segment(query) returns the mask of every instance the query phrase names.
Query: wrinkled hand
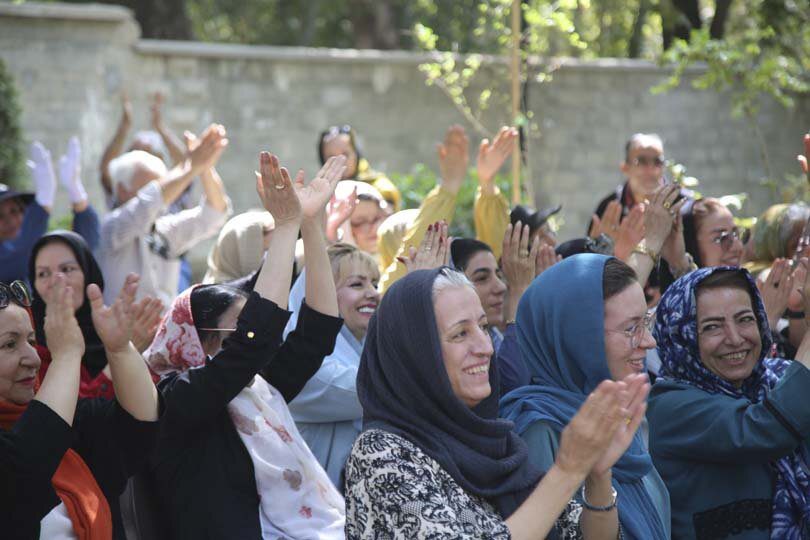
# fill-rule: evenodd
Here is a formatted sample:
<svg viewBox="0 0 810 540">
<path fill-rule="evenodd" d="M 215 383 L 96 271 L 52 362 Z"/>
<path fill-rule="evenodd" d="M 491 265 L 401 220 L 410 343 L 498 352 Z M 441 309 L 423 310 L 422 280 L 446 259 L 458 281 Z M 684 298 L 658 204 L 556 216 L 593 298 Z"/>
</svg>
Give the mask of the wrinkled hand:
<svg viewBox="0 0 810 540">
<path fill-rule="evenodd" d="M 794 277 L 791 271 L 789 261 L 782 258 L 777 258 L 772 265 L 765 280 L 758 279 L 757 283 L 768 318 L 771 329 L 775 329 L 777 323 L 782 316 L 788 305 L 789 298 L 793 288 L 793 281 Z"/>
<path fill-rule="evenodd" d="M 444 142 L 437 145 L 440 173 L 442 186 L 453 194 L 458 193 L 467 175 L 469 157 L 468 152 L 469 141 L 463 127 L 453 124 L 447 131 Z"/>
<path fill-rule="evenodd" d="M 358 203 L 357 194 L 357 188 L 355 187 L 352 192 L 345 198 L 338 199 L 333 194 L 327 209 L 327 215 L 326 234 L 329 241 L 334 242 L 338 242 L 338 230 L 351 216 Z"/>
<path fill-rule="evenodd" d="M 133 305 L 139 282 L 139 275 L 131 273 L 126 276 L 125 282 L 118 296 L 111 306 L 105 306 L 100 288 L 95 284 L 90 284 L 87 288 L 87 296 L 90 303 L 93 325 L 107 352 L 112 353 L 122 352 L 128 348 L 132 335 L 134 322 L 132 305 Z"/>
<path fill-rule="evenodd" d="M 137 350 L 142 353 L 150 346 L 161 322 L 164 306 L 161 300 L 148 296 L 132 306 L 133 327 L 132 332 L 131 341 Z"/>
<path fill-rule="evenodd" d="M 803 311 L 805 312 L 805 320 L 810 320 L 810 261 L 806 258 L 802 258 L 800 262 L 804 267 L 804 279 L 800 291 L 802 298 Z"/>
<path fill-rule="evenodd" d="M 539 240 L 536 236 L 529 249 L 530 235 L 530 227 L 518 221 L 514 226 L 508 225 L 503 239 L 501 263 L 502 271 L 511 295 L 521 295 L 528 287 L 536 275 L 536 265 L 540 244 Z"/>
<path fill-rule="evenodd" d="M 803 172 L 806 176 L 810 183 L 810 165 L 807 163 L 810 158 L 810 134 L 805 134 L 803 138 L 804 150 L 804 154 L 796 156 L 799 163 Z"/>
<path fill-rule="evenodd" d="M 540 275 L 549 268 L 562 260 L 562 255 L 557 255 L 554 248 L 547 244 L 542 244 L 538 250 L 535 262 L 535 277 Z"/>
<path fill-rule="evenodd" d="M 65 361 L 69 359 L 80 361 L 85 349 L 85 343 L 82 333 L 75 316 L 75 307 L 73 303 L 73 289 L 67 285 L 65 275 L 61 273 L 57 273 L 47 301 L 44 328 L 46 339 L 53 361 Z"/>
<path fill-rule="evenodd" d="M 260 173 L 256 171 L 256 189 L 264 207 L 273 216 L 276 227 L 281 227 L 287 224 L 300 224 L 302 217 L 302 209 L 291 180 L 288 171 L 285 167 L 280 167 L 278 159 L 275 155 L 262 151 L 260 155 Z"/>
<path fill-rule="evenodd" d="M 491 192 L 495 190 L 492 181 L 495 175 L 512 152 L 514 148 L 514 143 L 518 136 L 518 131 L 514 128 L 504 126 L 499 131 L 492 142 L 485 138 L 481 141 L 478 152 L 476 164 L 479 184 L 484 192 Z"/>
<path fill-rule="evenodd" d="M 632 252 L 632 251 L 644 237 L 644 205 L 638 204 L 633 207 L 625 218 L 621 222 L 615 242 L 614 255 L 625 262 Z"/>
<path fill-rule="evenodd" d="M 688 270 L 689 261 L 686 256 L 685 238 L 683 232 L 683 216 L 678 212 L 671 231 L 664 243 L 661 250 L 661 255 L 668 264 L 672 270 Z"/>
<path fill-rule="evenodd" d="M 308 184 L 304 185 L 304 173 L 301 169 L 295 178 L 294 188 L 300 203 L 304 219 L 316 219 L 324 210 L 327 203 L 332 196 L 338 183 L 342 178 L 346 168 L 346 157 L 341 155 L 330 157 L 312 180 Z"/>
<path fill-rule="evenodd" d="M 408 273 L 418 270 L 439 268 L 448 264 L 450 253 L 450 240 L 448 236 L 448 226 L 446 222 L 442 221 L 430 225 L 418 249 L 410 246 L 408 257 L 398 256 L 397 259 L 405 265 Z"/>
<path fill-rule="evenodd" d="M 190 151 L 188 156 L 191 163 L 192 173 L 197 175 L 215 166 L 228 143 L 226 136 L 226 130 L 222 125 L 216 124 L 211 124 L 202 134 L 198 139 L 196 146 Z M 187 136 L 186 145 L 190 144 Z"/>
<path fill-rule="evenodd" d="M 644 209 L 645 237 L 648 247 L 659 252 L 666 240 L 670 235 L 681 208 L 688 199 L 683 198 L 676 203 L 675 201 L 680 193 L 680 187 L 676 184 L 665 184 L 654 191 Z"/>
<path fill-rule="evenodd" d="M 646 400 L 650 390 L 650 385 L 646 374 L 633 374 L 622 380 L 627 384 L 627 389 L 622 406 L 628 413 L 624 421 L 620 422 L 607 449 L 594 465 L 593 471 L 598 474 L 606 474 L 626 451 L 630 445 L 636 432 L 642 421 L 646 412 L 647 404 Z M 630 423 L 626 422 L 629 417 Z"/>
<path fill-rule="evenodd" d="M 793 311 L 803 311 L 803 299 L 802 290 L 808 271 L 808 261 L 807 257 L 800 257 L 795 264 L 793 271 L 793 288 L 790 294 L 787 307 Z"/>
<path fill-rule="evenodd" d="M 616 244 L 622 215 L 622 208 L 620 202 L 613 200 L 606 207 L 601 218 L 595 214 L 592 217 L 592 222 L 589 234 L 590 237 L 596 239 L 602 234 L 609 236 Z"/>
</svg>

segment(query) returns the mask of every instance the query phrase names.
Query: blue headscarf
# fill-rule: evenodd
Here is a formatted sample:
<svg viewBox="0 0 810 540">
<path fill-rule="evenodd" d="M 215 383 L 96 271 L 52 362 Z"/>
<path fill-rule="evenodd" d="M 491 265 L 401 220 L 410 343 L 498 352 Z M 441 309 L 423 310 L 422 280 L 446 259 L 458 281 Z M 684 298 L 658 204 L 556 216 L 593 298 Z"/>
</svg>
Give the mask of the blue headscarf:
<svg viewBox="0 0 810 540">
<path fill-rule="evenodd" d="M 790 363 L 782 359 L 766 358 L 771 348 L 772 340 L 766 311 L 755 282 L 747 270 L 733 267 L 714 267 L 699 269 L 680 278 L 672 284 L 661 298 L 657 311 L 654 333 L 662 363 L 660 374 L 662 379 L 689 384 L 711 394 L 721 394 L 737 399 L 746 399 L 753 403 L 761 402 L 782 376 Z M 751 374 L 738 389 L 732 384 L 709 371 L 700 359 L 697 331 L 697 308 L 696 289 L 701 282 L 718 271 L 731 271 L 743 273 L 748 282 L 754 311 L 757 319 L 762 345 L 759 361 Z M 790 455 L 777 460 L 773 464 L 777 476 L 774 494 L 771 538 L 790 539 L 807 539 L 810 532 L 810 478 L 806 472 L 808 465 L 803 453 L 798 448 Z"/>
<path fill-rule="evenodd" d="M 532 385 L 513 390 L 501 400 L 501 416 L 514 422 L 518 433 L 522 434 L 535 422 L 542 421 L 554 426 L 559 433 L 568 424 L 593 390 L 603 381 L 610 378 L 604 343 L 604 307 L 602 285 L 604 266 L 610 257 L 594 254 L 581 254 L 572 256 L 553 266 L 537 277 L 524 294 L 519 304 L 516 322 L 519 347 L 532 377 Z M 645 448 L 640 433 L 636 433 L 629 448 L 613 467 L 613 484 L 621 502 L 618 506 L 619 518 L 623 531 L 630 539 L 667 539 L 666 529 L 642 480 L 652 469 L 651 457 Z"/>
</svg>

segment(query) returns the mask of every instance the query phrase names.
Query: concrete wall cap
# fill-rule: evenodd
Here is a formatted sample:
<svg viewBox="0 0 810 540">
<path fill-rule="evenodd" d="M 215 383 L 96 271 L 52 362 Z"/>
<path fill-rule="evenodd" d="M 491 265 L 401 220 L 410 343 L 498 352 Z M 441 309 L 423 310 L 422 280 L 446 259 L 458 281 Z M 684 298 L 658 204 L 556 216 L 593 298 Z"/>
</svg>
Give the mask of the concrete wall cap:
<svg viewBox="0 0 810 540">
<path fill-rule="evenodd" d="M 18 4 L 0 2 L 0 17 L 16 17 L 75 20 L 106 22 L 121 22 L 135 20 L 130 9 L 120 6 L 95 4 L 88 4 L 78 5 L 62 3 L 43 3 L 29 2 Z"/>
</svg>

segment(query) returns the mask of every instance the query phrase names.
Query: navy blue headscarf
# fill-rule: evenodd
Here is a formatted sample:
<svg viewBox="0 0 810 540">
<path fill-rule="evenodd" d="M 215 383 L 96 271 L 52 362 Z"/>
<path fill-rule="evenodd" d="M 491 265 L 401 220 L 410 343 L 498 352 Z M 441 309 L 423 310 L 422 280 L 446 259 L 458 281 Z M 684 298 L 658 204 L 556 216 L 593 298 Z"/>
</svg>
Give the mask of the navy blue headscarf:
<svg viewBox="0 0 810 540">
<path fill-rule="evenodd" d="M 709 267 L 699 269 L 680 278 L 671 285 L 662 297 L 658 307 L 654 332 L 662 364 L 660 378 L 688 384 L 709 393 L 745 399 L 753 403 L 760 403 L 777 383 L 789 365 L 784 359 L 766 358 L 771 348 L 772 340 L 766 311 L 756 284 L 747 270 L 733 267 Z M 739 388 L 711 372 L 700 359 L 697 326 L 697 304 L 696 291 L 700 283 L 712 274 L 722 271 L 741 272 L 748 281 L 753 310 L 757 319 L 762 345 L 759 361 L 750 375 Z M 771 538 L 806 538 L 810 528 L 810 477 L 807 473 L 808 464 L 801 450 L 797 449 L 790 455 L 777 460 L 773 464 L 776 473 Z"/>
<path fill-rule="evenodd" d="M 611 378 L 607 364 L 604 339 L 604 307 L 602 283 L 605 263 L 612 257 L 595 254 L 579 254 L 568 258 L 553 266 L 536 278 L 521 298 L 516 319 L 518 343 L 532 379 L 532 385 L 513 390 L 501 400 L 502 416 L 515 422 L 517 433 L 522 434 L 535 422 L 542 421 L 554 426 L 559 433 L 571 420 L 593 390 L 603 381 Z M 618 506 L 619 518 L 625 536 L 637 539 L 667 539 L 667 533 L 658 511 L 642 480 L 652 470 L 652 460 L 637 432 L 629 448 L 613 467 L 613 484 L 621 502 Z"/>
<path fill-rule="evenodd" d="M 523 502 L 542 475 L 530 464 L 526 445 L 514 431 L 512 423 L 499 419 L 497 390 L 472 409 L 454 395 L 443 361 L 432 298 L 432 286 L 440 272 L 452 272 L 448 267 L 442 269 L 416 271 L 399 280 L 388 290 L 370 323 L 360 363 L 357 380 L 358 397 L 363 408 L 363 429 L 381 429 L 410 440 L 436 461 L 465 491 L 490 502 L 505 519 Z M 495 363 L 490 363 L 490 387 L 497 389 L 499 380 Z"/>
</svg>

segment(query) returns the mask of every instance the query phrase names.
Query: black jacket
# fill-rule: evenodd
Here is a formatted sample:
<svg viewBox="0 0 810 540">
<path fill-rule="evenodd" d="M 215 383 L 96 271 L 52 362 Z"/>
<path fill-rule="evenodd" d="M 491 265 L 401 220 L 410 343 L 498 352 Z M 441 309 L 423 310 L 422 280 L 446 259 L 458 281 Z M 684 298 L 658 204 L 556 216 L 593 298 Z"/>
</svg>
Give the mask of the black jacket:
<svg viewBox="0 0 810 540">
<path fill-rule="evenodd" d="M 118 498 L 123 491 L 128 478 L 144 467 L 154 444 L 158 430 L 158 422 L 142 422 L 135 419 L 114 400 L 96 399 L 79 399 L 72 428 L 50 407 L 34 399 L 10 431 L 0 430 L 0 537 L 7 539 L 39 539 L 40 522 L 60 501 L 53 488 L 51 480 L 66 451 L 71 448 L 79 454 L 93 474 L 99 486 L 109 501 L 113 516 L 114 536 L 123 539 L 123 529 L 118 510 Z"/>
<path fill-rule="evenodd" d="M 227 405 L 258 373 L 282 394 L 287 402 L 294 398 L 320 367 L 324 357 L 333 351 L 343 320 L 314 312 L 303 303 L 295 331 L 282 342 L 282 334 L 291 313 L 252 292 L 239 317 L 236 331 L 224 342 L 222 350 L 204 366 L 165 378 L 158 384 L 166 403 L 166 410 L 153 463 L 153 481 L 172 539 L 262 539 L 259 512 L 260 497 L 257 492 L 253 464 L 229 416 Z"/>
</svg>

